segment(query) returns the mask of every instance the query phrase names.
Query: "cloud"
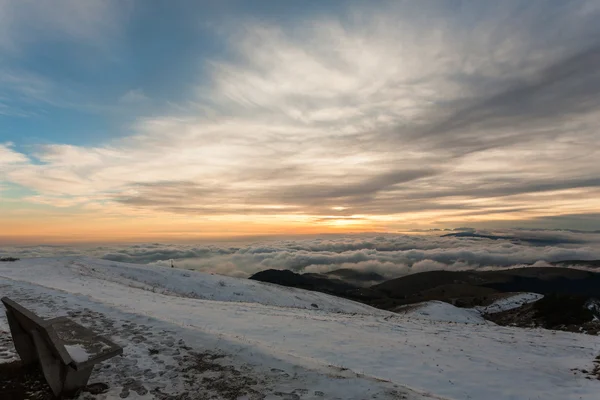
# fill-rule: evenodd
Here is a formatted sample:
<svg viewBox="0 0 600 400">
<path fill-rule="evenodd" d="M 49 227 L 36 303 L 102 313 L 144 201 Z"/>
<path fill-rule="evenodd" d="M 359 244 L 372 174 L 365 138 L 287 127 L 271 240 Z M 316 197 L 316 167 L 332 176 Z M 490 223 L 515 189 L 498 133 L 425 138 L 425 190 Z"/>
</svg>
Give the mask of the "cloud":
<svg viewBox="0 0 600 400">
<path fill-rule="evenodd" d="M 376 272 L 388 278 L 414 273 L 435 270 L 492 269 L 532 265 L 541 267 L 552 261 L 600 259 L 600 234 L 583 232 L 524 230 L 500 230 L 496 231 L 475 231 L 482 234 L 510 237 L 510 240 L 467 237 L 462 238 L 425 235 L 366 235 L 311 237 L 303 239 L 271 240 L 250 243 L 193 245 L 189 244 L 149 244 L 91 247 L 48 246 L 3 248 L 0 255 L 21 257 L 60 256 L 91 256 L 119 262 L 170 266 L 170 259 L 174 260 L 177 267 L 242 277 L 246 277 L 265 269 L 288 269 L 298 272 L 314 272 L 321 273 L 340 268 L 349 268 L 370 272 Z M 524 239 L 552 240 L 552 245 L 534 246 Z"/>
<path fill-rule="evenodd" d="M 58 198 L 73 197 L 77 204 L 126 216 L 147 213 L 209 218 L 215 216 L 264 216 L 319 225 L 360 224 L 388 231 L 409 226 L 455 226 L 480 222 L 516 225 L 541 218 L 600 212 L 600 146 L 597 136 L 600 78 L 597 16 L 600 11 L 585 1 L 558 6 L 539 2 L 464 3 L 464 13 L 451 10 L 445 2 L 399 2 L 381 7 L 348 6 L 347 11 L 283 24 L 267 20 L 233 17 L 214 30 L 225 49 L 217 56 L 201 60 L 197 78 L 189 83 L 195 96 L 171 109 L 131 121 L 128 136 L 92 146 L 55 145 L 38 147 L 29 164 L 7 167 L 5 179 L 37 192 L 28 200 L 50 204 Z M 63 15 L 53 11 L 43 27 L 57 34 L 99 40 L 108 28 L 112 7 L 92 3 L 88 6 L 75 5 L 83 17 L 62 27 Z M 122 94 L 121 102 L 139 102 L 146 97 L 140 88 Z M 25 12 L 10 2 L 10 12 Z"/>
<path fill-rule="evenodd" d="M 431 271 L 449 269 L 446 264 L 436 261 L 428 259 L 424 259 L 413 264 L 411 268 L 411 272 L 416 273 Z"/>
<path fill-rule="evenodd" d="M 134 104 L 144 102 L 150 99 L 144 94 L 143 90 L 139 89 L 133 89 L 128 91 L 119 98 L 119 102 L 121 103 L 128 104 Z"/>
<path fill-rule="evenodd" d="M 116 32 L 119 25 L 121 13 L 130 7 L 129 1 L 121 2 L 98 0 L 93 0 L 82 2 L 74 0 L 56 0 L 51 3 L 39 2 L 32 0 L 0 0 L 0 50 L 7 52 L 19 52 L 23 46 L 27 46 L 34 40 L 47 40 L 53 38 L 68 38 L 75 41 L 99 44 Z"/>
<path fill-rule="evenodd" d="M 114 61 L 126 23 L 132 10 L 133 1 L 97 0 L 84 1 L 70 0 L 58 0 L 50 2 L 40 2 L 33 0 L 0 0 L 0 115 L 10 118 L 48 118 L 50 107 L 99 113 L 114 109 L 114 105 L 102 104 L 100 89 L 86 90 L 91 84 L 82 82 L 85 72 Z M 76 72 L 68 73 L 67 79 L 60 75 L 71 68 Z"/>
<path fill-rule="evenodd" d="M 0 115 L 8 117 L 28 117 L 37 115 L 39 109 L 28 107 L 33 103 L 41 102 L 46 104 L 49 100 L 49 93 L 54 90 L 53 84 L 48 80 L 38 74 L 12 68 L 4 66 L 4 63 L 0 62 Z"/>
<path fill-rule="evenodd" d="M 536 126 L 551 126 L 555 121 L 588 113 L 597 109 L 600 105 L 600 100 L 596 94 L 600 86 L 600 44 L 596 43 L 591 47 L 546 67 L 524 82 L 520 82 L 508 90 L 492 96 L 476 98 L 471 105 L 454 113 L 434 126 L 418 133 L 419 140 L 431 140 L 431 136 L 438 136 L 442 146 L 460 147 L 462 151 L 471 151 L 511 144 L 521 140 L 535 140 L 539 138 L 533 130 Z M 507 132 L 500 135 L 481 135 L 480 132 L 491 131 Z M 524 132 L 531 132 L 532 138 L 524 137 Z M 513 130 L 510 134 L 506 130 L 506 126 L 511 126 Z M 542 132 L 547 137 L 549 132 Z"/>
<path fill-rule="evenodd" d="M 13 145 L 9 143 L 0 144 L 0 168 L 3 166 L 8 166 L 8 165 L 25 163 L 29 161 L 27 157 L 22 154 L 11 149 Z"/>
</svg>

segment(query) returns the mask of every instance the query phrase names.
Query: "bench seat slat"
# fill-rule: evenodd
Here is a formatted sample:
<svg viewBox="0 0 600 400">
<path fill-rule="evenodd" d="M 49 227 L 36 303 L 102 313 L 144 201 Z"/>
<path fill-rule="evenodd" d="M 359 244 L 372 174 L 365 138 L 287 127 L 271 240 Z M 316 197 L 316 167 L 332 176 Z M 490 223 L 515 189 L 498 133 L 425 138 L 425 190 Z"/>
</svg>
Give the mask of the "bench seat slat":
<svg viewBox="0 0 600 400">
<path fill-rule="evenodd" d="M 109 359 L 118 355 L 123 354 L 123 349 L 119 347 L 111 350 L 110 351 L 106 351 L 91 358 L 86 361 L 82 362 L 72 362 L 71 364 L 75 370 L 83 370 L 89 367 L 101 362 Z"/>
<path fill-rule="evenodd" d="M 108 339 L 79 324 L 64 316 L 54 318 L 45 320 L 26 308 L 6 297 L 1 299 L 6 308 L 11 310 L 17 319 L 27 330 L 36 329 L 45 339 L 51 347 L 53 351 L 62 361 L 65 365 L 69 365 L 78 370 L 84 369 L 95 364 L 123 353 L 123 348 Z M 87 360 L 75 361 L 65 346 L 79 346 L 87 355 Z"/>
<path fill-rule="evenodd" d="M 83 348 L 88 355 L 88 360 L 82 361 L 72 360 L 71 364 L 77 369 L 81 369 L 85 367 L 102 361 L 117 355 L 122 354 L 122 348 L 110 340 L 71 320 L 67 319 L 57 321 L 50 326 L 64 346 L 78 346 Z"/>
</svg>

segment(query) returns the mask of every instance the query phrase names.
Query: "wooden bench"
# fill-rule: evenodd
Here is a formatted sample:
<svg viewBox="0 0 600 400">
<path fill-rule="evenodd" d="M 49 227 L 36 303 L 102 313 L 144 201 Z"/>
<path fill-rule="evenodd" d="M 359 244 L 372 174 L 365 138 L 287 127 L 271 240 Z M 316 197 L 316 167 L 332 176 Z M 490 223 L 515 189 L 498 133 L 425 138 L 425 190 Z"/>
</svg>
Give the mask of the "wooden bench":
<svg viewBox="0 0 600 400">
<path fill-rule="evenodd" d="M 75 394 L 85 387 L 95 364 L 123 353 L 122 347 L 65 317 L 44 320 L 29 310 L 9 298 L 5 297 L 0 300 L 5 305 L 7 317 L 15 347 L 24 365 L 29 365 L 39 362 L 45 377 L 55 396 L 70 395 Z"/>
</svg>

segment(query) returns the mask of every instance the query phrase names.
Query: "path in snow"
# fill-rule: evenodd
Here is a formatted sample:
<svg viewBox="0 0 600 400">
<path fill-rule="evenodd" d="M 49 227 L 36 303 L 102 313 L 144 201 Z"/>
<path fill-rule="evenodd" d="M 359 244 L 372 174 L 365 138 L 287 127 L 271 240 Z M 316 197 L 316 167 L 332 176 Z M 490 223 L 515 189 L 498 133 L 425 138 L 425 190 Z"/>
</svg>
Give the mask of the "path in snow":
<svg viewBox="0 0 600 400">
<path fill-rule="evenodd" d="M 52 259 L 19 262 L 10 267 L 0 267 L 0 276 L 24 282 L 4 281 L 16 294 L 25 293 L 35 297 L 42 293 L 50 300 L 56 299 L 73 310 L 85 308 L 106 316 L 107 321 L 116 320 L 114 328 L 133 323 L 141 331 L 155 332 L 151 343 L 161 343 L 159 330 L 164 329 L 170 336 L 181 340 L 194 351 L 209 352 L 219 349 L 228 356 L 223 360 L 238 371 L 245 364 L 254 375 L 268 377 L 256 384 L 260 393 L 292 393 L 294 389 L 300 389 L 289 398 L 317 398 L 316 390 L 329 388 L 325 398 L 399 398 L 392 392 L 407 384 L 421 391 L 452 399 L 542 399 L 547 400 L 582 399 L 597 400 L 600 382 L 589 380 L 585 374 L 574 373 L 573 369 L 591 369 L 593 360 L 600 351 L 598 337 L 568 333 L 408 318 L 372 308 L 372 316 L 352 303 L 338 298 L 334 306 L 330 296 L 314 293 L 310 301 L 330 305 L 343 313 L 336 313 L 306 306 L 305 291 L 280 289 L 277 296 L 292 297 L 305 306 L 296 308 L 259 304 L 257 291 L 263 286 L 249 288 L 248 281 L 229 278 L 225 284 L 231 292 L 246 290 L 246 302 L 217 301 L 185 297 L 174 288 L 163 288 L 157 281 L 166 275 L 189 274 L 189 282 L 207 279 L 205 273 L 137 267 L 135 272 L 120 273 L 129 266 L 115 264 L 116 268 L 87 259 Z M 144 342 L 134 343 L 124 359 L 148 360 Z M 205 283 L 205 298 L 219 288 Z M 294 368 L 301 384 L 295 388 L 292 380 Z M 134 340 L 130 332 L 121 335 L 127 344 Z M 275 298 L 268 301 L 288 302 L 292 299 Z M 419 397 L 403 389 L 411 399 Z M 286 371 L 280 376 L 270 369 Z M 55 290 L 42 289 L 34 285 L 41 285 Z M 59 295 L 56 290 L 67 292 Z"/>
</svg>

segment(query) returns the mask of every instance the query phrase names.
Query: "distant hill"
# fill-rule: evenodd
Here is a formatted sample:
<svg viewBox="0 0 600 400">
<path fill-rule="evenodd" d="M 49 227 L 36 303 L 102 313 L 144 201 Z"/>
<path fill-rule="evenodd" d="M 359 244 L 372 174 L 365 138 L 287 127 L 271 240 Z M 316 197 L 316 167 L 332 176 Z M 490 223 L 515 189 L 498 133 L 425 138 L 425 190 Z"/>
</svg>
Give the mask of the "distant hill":
<svg viewBox="0 0 600 400">
<path fill-rule="evenodd" d="M 324 273 L 307 273 L 301 274 L 288 270 L 283 270 L 269 269 L 257 273 L 250 277 L 250 279 L 279 284 L 285 286 L 301 287 L 297 285 L 307 286 L 306 288 L 314 286 L 330 288 L 332 290 L 347 290 L 362 287 L 369 287 L 387 280 L 383 276 L 374 272 L 366 272 L 350 269 L 339 269 Z"/>
<path fill-rule="evenodd" d="M 284 270 L 268 269 L 253 275 L 248 279 L 277 284 L 284 286 L 300 288 L 309 290 L 329 292 L 341 292 L 356 289 L 356 286 L 339 279 L 318 274 L 299 274 L 289 270 Z"/>
<path fill-rule="evenodd" d="M 526 268 L 503 271 L 498 275 L 504 277 L 504 281 L 491 281 L 483 285 L 500 291 L 507 292 L 509 291 L 516 292 L 520 291 L 544 294 L 556 293 L 566 295 L 572 295 L 594 297 L 600 297 L 600 273 L 580 270 L 571 268 L 551 267 L 544 268 Z"/>
<path fill-rule="evenodd" d="M 598 318 L 600 314 L 600 304 L 598 300 L 582 296 L 558 294 L 545 295 L 541 300 L 496 313 L 485 314 L 486 318 L 500 325 L 527 327 L 542 327 L 548 329 L 586 333 L 596 335 L 600 334 L 600 322 Z"/>
<path fill-rule="evenodd" d="M 385 280 L 381 275 L 373 273 L 365 273 L 348 269 L 340 269 L 324 274 L 309 273 L 299 274 L 289 270 L 284 270 L 268 269 L 252 275 L 249 279 L 264 282 L 272 283 L 284 286 L 292 287 L 321 292 L 368 303 L 367 300 L 380 298 L 383 295 L 363 286 L 368 286 L 372 281 L 379 282 Z"/>
<path fill-rule="evenodd" d="M 401 305 L 437 300 L 443 301 L 460 306 L 486 305 L 495 299 L 494 294 L 501 292 L 497 289 L 485 287 L 480 285 L 489 282 L 489 278 L 484 278 L 474 271 L 428 271 L 397 278 L 371 287 L 371 289 L 382 294 L 381 298 L 374 301 L 373 305 L 381 308 L 392 309 Z"/>
<path fill-rule="evenodd" d="M 596 297 L 600 296 L 600 273 L 586 271 L 569 268 L 551 267 L 540 268 L 536 267 L 523 268 L 492 271 L 433 271 L 414 274 L 392 280 L 376 285 L 371 288 L 384 294 L 388 299 L 393 299 L 395 304 L 402 303 L 407 304 L 431 300 L 440 300 L 463 306 L 484 305 L 498 293 L 511 292 L 530 292 L 544 294 L 555 293 L 584 296 Z M 386 300 L 382 299 L 380 306 L 387 309 Z"/>
<path fill-rule="evenodd" d="M 365 283 L 373 280 L 377 281 L 384 278 L 378 274 L 347 269 L 338 270 L 323 274 L 306 273 L 300 274 L 287 270 L 266 270 L 253 275 L 250 279 L 287 286 L 327 293 L 365 303 L 382 309 L 393 310 L 400 306 L 427 301 L 444 301 L 462 307 L 485 306 L 509 292 L 528 292 L 544 294 L 556 293 L 558 294 L 600 298 L 600 273 L 571 268 L 553 267 L 527 267 L 523 268 L 489 271 L 470 270 L 466 271 L 431 271 L 413 274 L 375 284 L 365 288 Z M 585 261 L 589 267 L 599 261 Z"/>
</svg>

